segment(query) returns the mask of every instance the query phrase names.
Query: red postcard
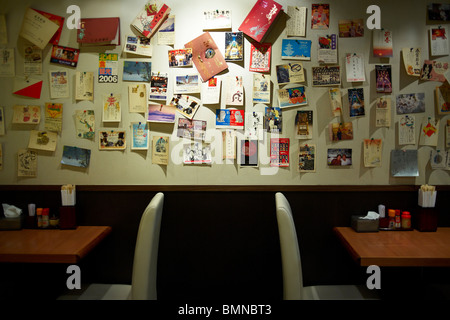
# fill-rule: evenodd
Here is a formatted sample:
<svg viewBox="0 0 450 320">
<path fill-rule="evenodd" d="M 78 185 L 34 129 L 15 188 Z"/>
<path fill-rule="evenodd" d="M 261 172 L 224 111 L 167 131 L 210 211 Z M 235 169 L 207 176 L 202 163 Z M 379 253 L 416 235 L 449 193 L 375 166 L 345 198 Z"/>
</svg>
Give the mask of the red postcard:
<svg viewBox="0 0 450 320">
<path fill-rule="evenodd" d="M 115 45 L 120 45 L 120 17 L 111 17 L 109 18 L 85 18 L 81 19 L 80 24 L 80 29 L 77 30 L 77 42 L 83 45 L 94 45 L 98 46 Z"/>
</svg>

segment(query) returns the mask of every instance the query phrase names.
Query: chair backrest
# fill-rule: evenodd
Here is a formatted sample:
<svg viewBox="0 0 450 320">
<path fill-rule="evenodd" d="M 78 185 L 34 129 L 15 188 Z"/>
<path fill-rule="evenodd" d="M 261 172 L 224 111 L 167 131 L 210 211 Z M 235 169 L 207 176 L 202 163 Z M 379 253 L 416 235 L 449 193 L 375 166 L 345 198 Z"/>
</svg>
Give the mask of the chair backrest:
<svg viewBox="0 0 450 320">
<path fill-rule="evenodd" d="M 283 280 L 283 300 L 298 300 L 302 299 L 302 293 L 303 287 L 301 261 L 300 253 L 295 225 L 293 219 L 290 204 L 284 195 L 279 192 L 275 194 L 276 210 L 280 242 Z"/>
<path fill-rule="evenodd" d="M 136 300 L 156 300 L 157 296 L 156 284 L 157 278 L 157 264 L 161 219 L 164 200 L 164 193 L 157 193 L 153 198 L 145 210 L 141 218 L 137 236 L 134 256 L 131 292 L 131 299 Z"/>
</svg>

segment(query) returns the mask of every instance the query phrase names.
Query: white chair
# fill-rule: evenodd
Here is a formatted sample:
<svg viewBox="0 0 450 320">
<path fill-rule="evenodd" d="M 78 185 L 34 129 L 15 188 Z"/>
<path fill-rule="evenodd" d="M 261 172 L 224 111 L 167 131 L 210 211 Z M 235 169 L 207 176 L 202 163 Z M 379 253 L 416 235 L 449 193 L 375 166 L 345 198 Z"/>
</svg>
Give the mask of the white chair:
<svg viewBox="0 0 450 320">
<path fill-rule="evenodd" d="M 164 193 L 158 193 L 153 198 L 145 210 L 140 221 L 135 249 L 131 285 L 123 284 L 92 284 L 77 298 L 81 300 L 157 300 L 157 294 L 156 286 L 157 276 L 157 261 L 161 220 L 164 198 Z"/>
<path fill-rule="evenodd" d="M 296 230 L 292 215 L 290 204 L 284 195 L 278 192 L 275 196 L 277 218 L 280 242 L 283 282 L 283 300 L 350 300 L 377 299 L 377 294 L 363 286 L 348 285 L 326 286 L 303 286 L 301 258 Z"/>
</svg>

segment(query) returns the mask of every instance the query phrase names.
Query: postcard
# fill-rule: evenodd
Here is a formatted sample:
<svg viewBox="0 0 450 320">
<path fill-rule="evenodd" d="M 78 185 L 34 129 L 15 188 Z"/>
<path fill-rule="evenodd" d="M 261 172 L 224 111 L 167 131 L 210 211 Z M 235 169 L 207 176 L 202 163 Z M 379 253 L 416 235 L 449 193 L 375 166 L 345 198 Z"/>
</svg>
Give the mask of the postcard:
<svg viewBox="0 0 450 320">
<path fill-rule="evenodd" d="M 289 138 L 270 138 L 270 167 L 289 167 L 289 145 L 290 143 Z"/>
<path fill-rule="evenodd" d="M 435 88 L 435 98 L 437 110 L 440 115 L 450 114 L 450 85 L 446 84 L 445 84 Z"/>
<path fill-rule="evenodd" d="M 244 133 L 245 137 L 249 139 L 262 140 L 264 131 L 263 129 L 264 121 L 264 117 L 263 112 L 253 111 L 249 112 L 245 112 L 245 131 Z"/>
<path fill-rule="evenodd" d="M 377 98 L 375 103 L 376 109 L 375 113 L 376 117 L 376 127 L 390 127 L 391 121 L 391 100 L 390 98 L 386 98 L 382 97 L 384 98 Z"/>
<path fill-rule="evenodd" d="M 259 163 L 258 144 L 258 140 L 243 139 L 239 140 L 238 147 L 238 165 L 241 167 L 258 167 Z"/>
<path fill-rule="evenodd" d="M 151 78 L 151 62 L 133 61 L 124 61 L 123 70 L 123 81 L 146 82 L 150 82 Z"/>
<path fill-rule="evenodd" d="M 214 30 L 227 29 L 231 29 L 231 10 L 225 9 L 227 10 L 222 9 L 218 10 L 203 11 L 203 30 Z"/>
<path fill-rule="evenodd" d="M 352 20 L 340 20 L 338 21 L 339 31 L 339 37 L 363 37 L 364 35 L 364 20 L 362 19 L 354 19 Z"/>
<path fill-rule="evenodd" d="M 211 145 L 209 144 L 204 144 L 200 142 L 196 142 L 189 144 L 183 144 L 183 164 L 212 164 Z"/>
<path fill-rule="evenodd" d="M 132 84 L 128 86 L 128 100 L 129 112 L 144 113 L 147 111 L 147 100 L 148 102 L 147 95 L 148 93 L 147 84 Z"/>
<path fill-rule="evenodd" d="M 146 37 L 150 38 L 157 32 L 161 25 L 167 18 L 171 12 L 171 8 L 166 4 L 158 0 L 149 0 L 138 14 L 131 24 L 138 31 Z"/>
<path fill-rule="evenodd" d="M 312 67 L 313 81 L 313 86 L 334 86 L 339 85 L 341 84 L 340 75 L 340 66 L 324 66 L 322 67 Z"/>
<path fill-rule="evenodd" d="M 112 93 L 103 96 L 103 108 L 102 121 L 105 122 L 120 122 L 121 120 L 121 95 Z"/>
<path fill-rule="evenodd" d="M 15 75 L 15 53 L 14 48 L 1 48 L 0 51 L 0 77 L 14 77 Z"/>
<path fill-rule="evenodd" d="M 53 63 L 60 64 L 66 66 L 75 67 L 77 66 L 80 52 L 79 49 L 74 48 L 55 45 L 53 45 L 51 55 L 50 62 Z"/>
<path fill-rule="evenodd" d="M 118 83 L 118 53 L 99 53 L 99 70 L 98 83 Z"/>
<path fill-rule="evenodd" d="M 318 45 L 317 58 L 319 63 L 330 64 L 338 64 L 337 53 L 337 34 L 329 34 L 331 35 L 318 36 Z"/>
<path fill-rule="evenodd" d="M 56 150 L 57 140 L 57 132 L 31 130 L 30 135 L 28 147 L 30 149 L 42 150 L 47 151 L 54 151 Z"/>
<path fill-rule="evenodd" d="M 94 139 L 95 135 L 95 114 L 94 110 L 76 110 L 75 114 L 76 126 L 75 124 L 77 137 L 87 139 Z"/>
<path fill-rule="evenodd" d="M 282 39 L 282 43 L 281 56 L 282 59 L 305 60 L 311 60 L 311 47 L 312 41 L 310 40 L 286 39 Z"/>
<path fill-rule="evenodd" d="M 226 130 L 222 131 L 222 159 L 236 159 L 236 132 L 237 131 L 228 129 L 229 130 Z"/>
<path fill-rule="evenodd" d="M 121 44 L 121 40 L 120 17 L 103 17 L 101 18 L 81 18 L 80 23 L 80 27 L 77 31 L 77 42 L 82 46 L 117 46 Z"/>
<path fill-rule="evenodd" d="M 132 122 L 131 125 L 132 136 L 131 139 L 131 150 L 148 150 L 150 138 L 149 140 L 149 128 L 148 123 L 144 122 Z"/>
<path fill-rule="evenodd" d="M 202 120 L 192 120 L 180 117 L 178 118 L 177 135 L 178 137 L 196 140 L 205 140 L 206 132 L 207 122 Z"/>
<path fill-rule="evenodd" d="M 329 91 L 330 104 L 332 113 L 334 117 L 336 117 L 341 116 L 342 112 L 342 99 L 341 92 L 339 88 L 330 88 Z"/>
<path fill-rule="evenodd" d="M 69 78 L 68 71 L 60 70 L 56 71 L 49 71 L 49 76 L 50 98 L 52 99 L 65 98 L 69 98 L 70 94 L 69 83 Z"/>
<path fill-rule="evenodd" d="M 152 164 L 168 165 L 169 161 L 169 137 L 167 136 L 153 136 L 152 141 Z"/>
<path fill-rule="evenodd" d="M 433 146 L 437 146 L 438 140 L 439 129 L 440 119 L 436 118 L 429 117 L 423 121 L 420 133 L 420 144 L 422 145 Z"/>
<path fill-rule="evenodd" d="M 337 142 L 335 141 L 349 140 L 353 140 L 353 127 L 352 122 L 348 122 L 338 123 L 334 122 L 336 123 L 330 123 L 328 127 L 329 129 L 329 135 L 330 141 Z"/>
<path fill-rule="evenodd" d="M 225 76 L 224 80 L 225 102 L 226 105 L 240 106 L 244 106 L 244 97 L 243 76 Z"/>
<path fill-rule="evenodd" d="M 40 49 L 44 49 L 45 47 L 53 37 L 59 28 L 58 24 L 52 21 L 32 8 L 27 8 L 23 19 L 21 28 L 19 32 L 19 36 L 29 41 L 40 48 Z"/>
<path fill-rule="evenodd" d="M 91 150 L 77 147 L 64 145 L 63 148 L 63 152 L 61 162 L 61 164 L 78 167 L 84 168 L 88 168 L 90 162 Z"/>
<path fill-rule="evenodd" d="M 287 14 L 289 18 L 286 23 L 286 32 L 287 36 L 298 37 L 306 37 L 306 23 L 307 17 L 306 19 L 307 7 L 288 6 L 287 10 Z"/>
<path fill-rule="evenodd" d="M 302 63 L 300 62 L 292 62 L 294 63 L 290 63 L 282 65 L 277 65 L 276 68 L 277 80 L 279 85 L 281 84 L 296 83 L 300 83 L 305 81 L 304 73 L 304 69 Z"/>
<path fill-rule="evenodd" d="M 151 100 L 162 100 L 166 101 L 167 99 L 168 78 L 168 74 L 166 73 L 154 72 L 151 73 L 150 90 L 148 99 Z"/>
<path fill-rule="evenodd" d="M 281 108 L 306 105 L 309 103 L 308 102 L 305 90 L 305 86 L 298 86 L 298 87 L 278 89 L 278 95 L 279 105 Z"/>
<path fill-rule="evenodd" d="M 158 45 L 172 45 L 172 47 L 175 43 L 175 16 L 173 15 L 169 15 L 167 19 L 162 23 L 157 33 L 157 41 Z"/>
<path fill-rule="evenodd" d="M 374 29 L 372 30 L 373 34 L 373 56 L 376 57 L 393 57 L 393 48 L 392 35 L 392 31 L 387 29 Z"/>
<path fill-rule="evenodd" d="M 175 117 L 176 107 L 173 105 L 167 105 L 148 103 L 147 120 L 149 122 L 170 123 L 174 123 L 175 121 Z"/>
<path fill-rule="evenodd" d="M 362 116 L 366 115 L 365 114 L 364 93 L 363 88 L 350 88 L 349 90 L 348 88 L 348 93 L 349 109 L 350 117 Z"/>
<path fill-rule="evenodd" d="M 244 121 L 245 115 L 244 111 L 240 110 L 226 109 L 216 109 L 216 127 L 219 128 L 227 128 L 240 129 L 244 129 Z"/>
<path fill-rule="evenodd" d="M 268 43 L 251 43 L 250 52 L 250 60 L 249 71 L 256 72 L 269 72 L 270 70 L 271 58 L 272 44 Z"/>
<path fill-rule="evenodd" d="M 222 81 L 221 78 L 216 77 L 212 77 L 207 81 L 202 83 L 201 86 L 201 93 L 202 103 L 205 104 L 219 104 L 220 100 L 221 85 Z"/>
<path fill-rule="evenodd" d="M 271 101 L 270 97 L 271 87 L 270 75 L 267 75 L 254 73 L 253 76 L 253 103 L 265 103 L 269 104 Z"/>
<path fill-rule="evenodd" d="M 346 74 L 347 82 L 361 82 L 365 81 L 364 58 L 363 54 L 353 53 L 347 53 L 346 56 Z"/>
<path fill-rule="evenodd" d="M 24 74 L 42 74 L 42 49 L 34 45 L 30 46 L 26 46 L 24 49 Z"/>
<path fill-rule="evenodd" d="M 367 167 L 381 167 L 382 159 L 381 160 L 382 154 L 382 140 L 380 139 L 364 139 L 364 166 Z"/>
<path fill-rule="evenodd" d="M 421 52 L 421 48 L 402 48 L 402 53 L 404 64 L 405 69 L 407 74 L 411 76 L 420 76 L 423 65 L 422 66 Z"/>
<path fill-rule="evenodd" d="M 5 135 L 5 118 L 4 107 L 2 106 L 0 106 L 0 136 Z"/>
<path fill-rule="evenodd" d="M 403 115 L 405 116 L 401 116 L 398 122 L 398 134 L 399 132 L 398 140 L 398 144 L 401 145 L 415 144 L 416 142 L 415 138 L 416 134 L 415 125 L 415 117 L 412 115 Z"/>
<path fill-rule="evenodd" d="M 448 166 L 448 158 L 449 156 L 447 151 L 442 150 L 438 150 L 432 149 L 430 152 L 430 165 L 432 169 L 441 169 L 450 170 Z"/>
<path fill-rule="evenodd" d="M 299 159 L 298 170 L 300 172 L 315 172 L 316 170 L 316 145 L 314 144 L 308 145 L 310 144 L 301 144 L 300 146 L 299 144 L 298 161 Z"/>
<path fill-rule="evenodd" d="M 0 14 L 0 45 L 5 45 L 8 43 L 7 30 L 6 23 L 5 14 Z"/>
<path fill-rule="evenodd" d="M 281 134 L 282 132 L 282 109 L 278 107 L 272 107 L 268 106 L 270 107 L 265 107 L 264 124 L 264 130 L 265 130 L 270 133 L 276 133 Z"/>
<path fill-rule="evenodd" d="M 391 150 L 391 160 L 390 158 L 391 175 L 394 177 L 415 177 L 419 176 L 418 163 L 418 150 Z"/>
<path fill-rule="evenodd" d="M 34 151 L 26 149 L 19 149 L 18 152 L 18 177 L 36 177 L 37 175 L 37 153 Z"/>
<path fill-rule="evenodd" d="M 244 39 L 243 32 L 225 32 L 225 46 L 224 55 L 225 61 L 242 61 L 244 56 Z"/>
<path fill-rule="evenodd" d="M 100 131 L 99 134 L 99 150 L 125 150 L 126 148 L 126 132 L 124 131 Z"/>
<path fill-rule="evenodd" d="M 448 35 L 446 31 L 448 29 L 444 26 L 434 26 L 429 29 L 430 42 L 430 46 L 431 56 L 437 56 L 448 55 L 449 53 Z"/>
<path fill-rule="evenodd" d="M 392 78 L 391 65 L 375 65 L 376 87 L 376 92 L 379 93 L 392 93 Z"/>
<path fill-rule="evenodd" d="M 296 132 L 296 138 L 299 139 L 312 139 L 313 135 L 313 111 L 311 110 L 299 110 L 296 114 L 295 122 Z"/>
<path fill-rule="evenodd" d="M 45 12 L 36 9 L 32 9 L 34 10 L 50 20 L 59 26 L 58 30 L 56 32 L 52 38 L 50 39 L 49 43 L 54 45 L 58 45 L 64 25 L 65 18 L 51 13 Z"/>
<path fill-rule="evenodd" d="M 132 54 L 151 57 L 153 52 L 153 48 L 150 42 L 150 39 L 146 37 L 142 36 L 139 36 L 130 35 L 126 36 L 126 41 L 124 45 L 123 51 L 126 53 L 130 53 Z"/>
<path fill-rule="evenodd" d="M 182 49 L 168 50 L 168 57 L 169 67 L 191 67 L 194 65 L 193 62 L 193 58 L 192 49 L 190 48 L 184 48 L 186 49 Z"/>
<path fill-rule="evenodd" d="M 410 94 L 400 94 L 396 96 L 396 108 L 397 114 L 420 113 L 425 111 L 425 93 L 414 93 Z"/>
<path fill-rule="evenodd" d="M 181 75 L 175 75 L 174 78 L 174 85 L 173 92 L 176 94 L 197 93 L 201 93 L 201 80 L 198 74 L 183 74 Z"/>
<path fill-rule="evenodd" d="M 40 123 L 41 115 L 41 110 L 40 106 L 36 106 L 30 105 L 27 106 L 23 105 L 15 105 L 13 108 L 13 118 L 12 123 L 15 124 L 38 124 Z"/>
<path fill-rule="evenodd" d="M 202 102 L 198 99 L 192 96 L 179 94 L 175 94 L 177 95 L 174 95 L 169 104 L 175 106 L 176 110 L 177 111 L 182 115 L 189 119 L 192 119 L 195 114 L 200 107 Z"/>
<path fill-rule="evenodd" d="M 431 81 L 445 82 L 446 80 L 445 74 L 449 71 L 449 66 L 448 62 L 444 62 L 432 60 L 424 60 L 424 62 L 423 67 L 421 71 L 420 80 Z"/>
<path fill-rule="evenodd" d="M 322 30 L 330 28 L 329 27 L 329 15 L 330 13 L 329 4 L 312 4 L 311 28 L 312 29 Z"/>
<path fill-rule="evenodd" d="M 36 99 L 40 99 L 42 90 L 43 82 L 40 78 L 34 78 L 31 76 L 25 75 L 27 76 L 16 76 L 14 79 L 13 90 L 13 94 L 15 94 Z"/>
<path fill-rule="evenodd" d="M 347 166 L 352 165 L 352 149 L 346 148 L 342 149 L 338 148 L 329 148 L 327 151 L 327 164 L 330 166 Z"/>
<path fill-rule="evenodd" d="M 87 100 L 92 101 L 94 97 L 94 76 L 93 72 L 81 72 L 77 71 L 76 74 L 76 88 L 75 99 L 78 100 Z"/>
<path fill-rule="evenodd" d="M 45 103 L 45 130 L 52 131 L 61 132 L 62 130 L 63 104 L 61 103 Z"/>
<path fill-rule="evenodd" d="M 450 21 L 450 4 L 442 3 L 431 3 L 427 5 L 428 20 L 431 21 L 439 21 L 441 22 L 446 21 Z"/>
</svg>

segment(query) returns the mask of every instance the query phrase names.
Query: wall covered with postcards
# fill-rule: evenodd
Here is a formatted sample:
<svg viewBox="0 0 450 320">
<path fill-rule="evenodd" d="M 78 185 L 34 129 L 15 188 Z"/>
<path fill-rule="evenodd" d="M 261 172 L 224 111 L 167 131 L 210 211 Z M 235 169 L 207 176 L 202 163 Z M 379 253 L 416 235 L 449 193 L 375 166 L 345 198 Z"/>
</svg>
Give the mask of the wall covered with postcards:
<svg viewBox="0 0 450 320">
<path fill-rule="evenodd" d="M 6 1 L 0 5 L 0 184 L 38 184 L 253 185 L 323 185 L 450 184 L 449 52 L 450 5 L 428 1 L 298 1 L 248 0 L 212 1 L 80 0 L 75 5 L 70 1 Z"/>
</svg>

